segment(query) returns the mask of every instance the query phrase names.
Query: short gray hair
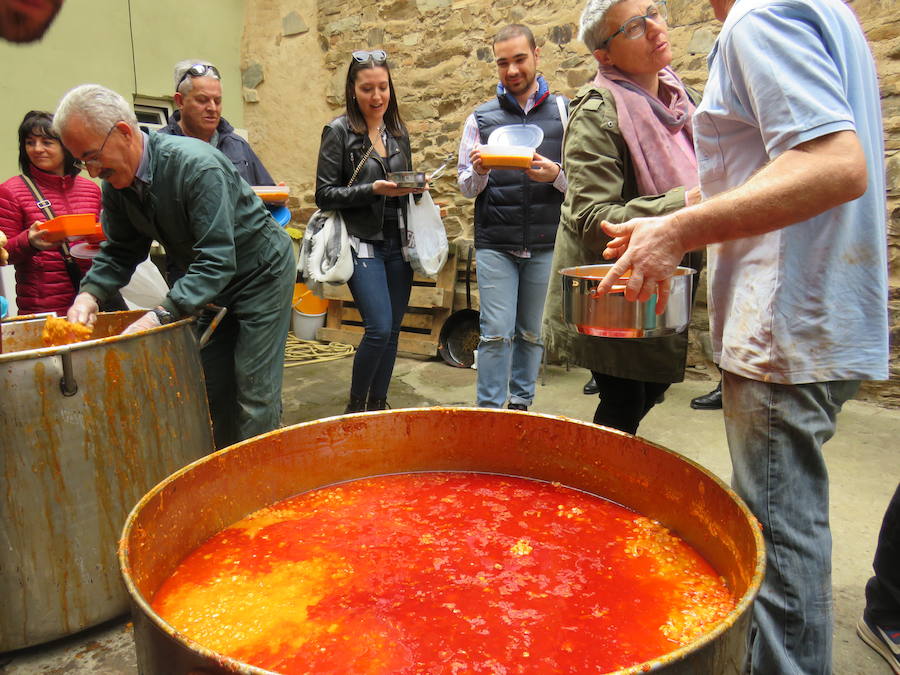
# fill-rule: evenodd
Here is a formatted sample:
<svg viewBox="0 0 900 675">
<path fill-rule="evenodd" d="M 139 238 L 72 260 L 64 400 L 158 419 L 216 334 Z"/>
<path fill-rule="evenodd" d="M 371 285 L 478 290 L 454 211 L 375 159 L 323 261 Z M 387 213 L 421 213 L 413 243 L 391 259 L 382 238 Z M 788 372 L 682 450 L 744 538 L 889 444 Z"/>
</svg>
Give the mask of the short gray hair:
<svg viewBox="0 0 900 675">
<path fill-rule="evenodd" d="M 580 18 L 580 26 L 579 37 L 591 52 L 599 48 L 606 38 L 605 33 L 604 20 L 609 9 L 622 0 L 588 0 Z"/>
<path fill-rule="evenodd" d="M 185 73 L 194 65 L 215 66 L 211 62 L 200 59 L 188 59 L 177 62 L 174 67 L 173 79 L 175 90 L 183 95 L 187 95 L 193 88 L 192 77 L 184 77 Z M 185 81 L 181 81 L 183 77 Z"/>
<path fill-rule="evenodd" d="M 99 84 L 83 84 L 69 91 L 61 100 L 54 115 L 53 130 L 60 136 L 72 117 L 81 118 L 90 130 L 104 135 L 117 121 L 126 121 L 135 131 L 139 131 L 137 120 L 131 105 L 119 94 Z"/>
</svg>

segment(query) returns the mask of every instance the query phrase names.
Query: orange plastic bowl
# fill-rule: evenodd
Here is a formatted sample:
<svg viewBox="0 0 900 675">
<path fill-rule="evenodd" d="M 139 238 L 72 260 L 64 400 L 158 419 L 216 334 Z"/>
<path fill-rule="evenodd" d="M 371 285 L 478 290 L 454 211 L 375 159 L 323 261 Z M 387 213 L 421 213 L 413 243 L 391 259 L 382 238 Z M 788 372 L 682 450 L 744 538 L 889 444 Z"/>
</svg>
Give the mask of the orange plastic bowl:
<svg viewBox="0 0 900 675">
<path fill-rule="evenodd" d="M 58 216 L 45 222 L 38 227 L 49 233 L 48 241 L 60 241 L 68 237 L 75 237 L 96 236 L 98 231 L 102 237 L 102 231 L 95 214 L 70 214 Z"/>
</svg>

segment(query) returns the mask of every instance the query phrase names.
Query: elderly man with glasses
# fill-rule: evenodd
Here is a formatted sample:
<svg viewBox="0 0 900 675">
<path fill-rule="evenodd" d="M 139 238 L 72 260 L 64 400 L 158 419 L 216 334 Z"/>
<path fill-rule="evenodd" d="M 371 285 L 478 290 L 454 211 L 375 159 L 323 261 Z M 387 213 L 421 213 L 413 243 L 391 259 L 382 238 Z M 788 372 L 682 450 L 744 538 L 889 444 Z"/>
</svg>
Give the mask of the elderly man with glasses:
<svg viewBox="0 0 900 675">
<path fill-rule="evenodd" d="M 128 282 L 137 265 L 147 257 L 153 239 L 163 243 L 168 254 L 187 270 L 159 305 L 127 328 L 126 332 L 149 329 L 189 315 L 200 315 L 199 330 L 209 325 L 210 315 L 201 313 L 210 302 L 229 310 L 202 353 L 216 446 L 220 448 L 276 428 L 280 425 L 283 351 L 290 320 L 290 307 L 295 275 L 295 261 L 290 239 L 223 153 L 193 139 L 141 132 L 131 107 L 120 95 L 99 85 L 81 85 L 66 94 L 55 113 L 54 126 L 64 144 L 91 176 L 103 179 L 103 227 L 107 240 L 81 285 L 81 290 L 67 314 L 70 321 L 92 325 L 100 303 Z"/>
</svg>

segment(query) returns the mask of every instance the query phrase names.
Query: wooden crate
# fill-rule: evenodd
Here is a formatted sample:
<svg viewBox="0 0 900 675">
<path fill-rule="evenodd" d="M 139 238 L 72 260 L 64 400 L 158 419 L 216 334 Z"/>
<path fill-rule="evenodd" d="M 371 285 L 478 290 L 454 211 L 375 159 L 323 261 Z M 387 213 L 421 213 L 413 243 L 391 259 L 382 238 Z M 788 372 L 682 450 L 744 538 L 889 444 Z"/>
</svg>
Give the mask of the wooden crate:
<svg viewBox="0 0 900 675">
<path fill-rule="evenodd" d="M 439 336 L 444 323 L 453 310 L 456 269 L 455 255 L 451 253 L 436 280 L 415 276 L 408 309 L 401 324 L 398 348 L 401 352 L 432 356 L 437 355 Z M 329 301 L 325 326 L 317 330 L 317 339 L 323 341 L 334 341 L 358 346 L 364 333 L 361 317 L 347 285 L 326 287 L 325 296 Z"/>
</svg>

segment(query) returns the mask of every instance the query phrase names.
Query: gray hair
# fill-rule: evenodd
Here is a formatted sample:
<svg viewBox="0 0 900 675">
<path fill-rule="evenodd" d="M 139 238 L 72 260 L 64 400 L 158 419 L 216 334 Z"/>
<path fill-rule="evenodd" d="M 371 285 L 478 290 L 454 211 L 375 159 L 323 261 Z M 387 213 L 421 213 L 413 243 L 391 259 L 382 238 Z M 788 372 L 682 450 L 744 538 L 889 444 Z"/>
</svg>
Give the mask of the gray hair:
<svg viewBox="0 0 900 675">
<path fill-rule="evenodd" d="M 609 9 L 622 0 L 588 0 L 580 18 L 579 39 L 583 41 L 591 53 L 599 48 L 606 38 L 604 20 Z"/>
<path fill-rule="evenodd" d="M 194 65 L 198 64 L 206 66 L 215 66 L 211 62 L 200 59 L 186 59 L 174 64 L 173 81 L 176 91 L 186 96 L 193 88 L 193 77 L 184 77 L 185 73 Z M 181 81 L 183 77 L 185 81 Z"/>
<path fill-rule="evenodd" d="M 117 121 L 123 121 L 129 124 L 135 131 L 139 131 L 137 120 L 131 105 L 119 94 L 101 85 L 93 84 L 83 84 L 69 91 L 61 100 L 54 115 L 53 131 L 60 136 L 72 117 L 81 118 L 87 127 L 96 133 L 105 134 Z"/>
</svg>

